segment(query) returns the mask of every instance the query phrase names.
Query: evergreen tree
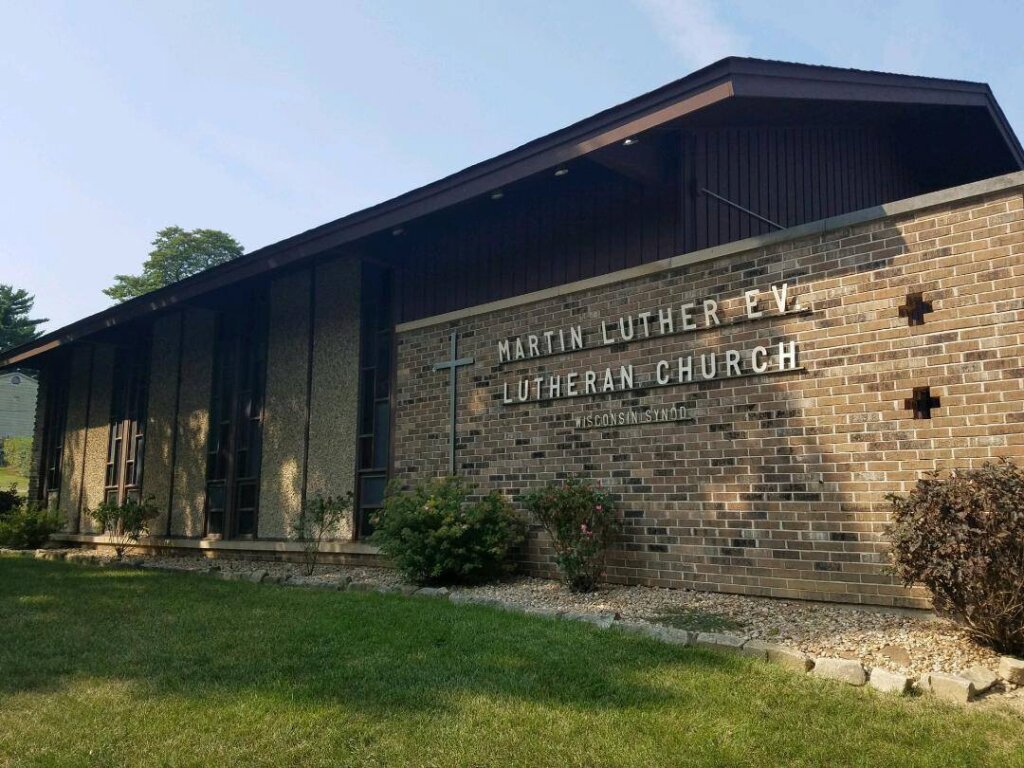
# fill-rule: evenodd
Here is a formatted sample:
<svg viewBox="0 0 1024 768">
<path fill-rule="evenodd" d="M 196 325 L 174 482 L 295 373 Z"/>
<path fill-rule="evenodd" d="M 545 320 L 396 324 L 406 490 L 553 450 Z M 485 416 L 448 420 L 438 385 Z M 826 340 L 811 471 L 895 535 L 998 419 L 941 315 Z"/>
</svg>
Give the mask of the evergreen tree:
<svg viewBox="0 0 1024 768">
<path fill-rule="evenodd" d="M 38 337 L 42 333 L 37 327 L 48 319 L 30 319 L 35 297 L 23 289 L 16 289 L 11 285 L 0 284 L 0 351 L 20 345 Z"/>
</svg>

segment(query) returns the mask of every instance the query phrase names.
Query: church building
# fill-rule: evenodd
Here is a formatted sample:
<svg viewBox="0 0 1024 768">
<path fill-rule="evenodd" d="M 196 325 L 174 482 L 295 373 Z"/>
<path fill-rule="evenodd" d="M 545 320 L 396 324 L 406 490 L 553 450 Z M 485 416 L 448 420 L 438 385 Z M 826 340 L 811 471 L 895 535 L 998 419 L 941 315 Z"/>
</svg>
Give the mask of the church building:
<svg viewBox="0 0 1024 768">
<path fill-rule="evenodd" d="M 319 226 L 137 299 L 122 303 L 0 355 L 0 367 L 40 372 L 31 496 L 65 515 L 64 542 L 103 544 L 87 512 L 105 499 L 152 498 L 160 511 L 144 544 L 161 550 L 254 557 L 296 557 L 290 526 L 310 498 L 355 492 L 355 513 L 324 549 L 336 562 L 375 562 L 371 521 L 391 480 L 407 485 L 450 473 L 510 497 L 574 474 L 600 483 L 619 497 L 625 532 L 607 559 L 609 582 L 884 605 L 921 605 L 921 594 L 901 588 L 886 571 L 886 493 L 907 491 L 925 472 L 1024 456 L 1024 151 L 985 84 L 730 57 L 644 95 L 394 199 Z M 526 572 L 553 575 L 552 551 L 543 532 L 532 530 L 520 558 Z"/>
</svg>

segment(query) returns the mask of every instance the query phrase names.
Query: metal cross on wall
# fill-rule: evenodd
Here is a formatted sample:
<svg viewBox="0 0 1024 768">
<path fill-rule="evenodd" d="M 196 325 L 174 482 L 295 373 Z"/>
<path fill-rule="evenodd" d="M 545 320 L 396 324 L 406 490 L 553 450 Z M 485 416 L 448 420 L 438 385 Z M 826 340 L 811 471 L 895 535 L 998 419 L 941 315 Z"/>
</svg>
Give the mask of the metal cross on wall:
<svg viewBox="0 0 1024 768">
<path fill-rule="evenodd" d="M 450 440 L 449 463 L 449 475 L 456 475 L 455 463 L 457 432 L 457 376 L 458 368 L 470 365 L 476 361 L 471 357 L 459 359 L 457 354 L 458 332 L 453 329 L 450 336 L 450 358 L 446 361 L 435 363 L 433 367 L 434 371 L 448 369 L 450 373 L 449 380 L 449 398 Z"/>
</svg>

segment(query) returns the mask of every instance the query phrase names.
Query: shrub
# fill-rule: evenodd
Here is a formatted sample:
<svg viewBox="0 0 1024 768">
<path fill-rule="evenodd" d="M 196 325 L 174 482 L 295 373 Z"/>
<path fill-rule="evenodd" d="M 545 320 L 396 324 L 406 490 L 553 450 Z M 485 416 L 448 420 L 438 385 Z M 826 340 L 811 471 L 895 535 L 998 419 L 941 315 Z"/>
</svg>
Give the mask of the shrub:
<svg viewBox="0 0 1024 768">
<path fill-rule="evenodd" d="M 27 504 L 23 504 L 0 517 L 0 545 L 20 549 L 35 549 L 45 544 L 53 533 L 62 529 L 64 521 L 59 512 Z"/>
<path fill-rule="evenodd" d="M 588 482 L 577 478 L 570 478 L 560 485 L 552 485 L 523 496 L 522 501 L 550 535 L 556 555 L 556 562 L 568 586 L 574 591 L 584 592 L 593 590 L 603 574 L 606 550 L 619 533 L 620 525 L 616 515 L 616 503 L 608 493 Z"/>
<path fill-rule="evenodd" d="M 330 496 L 326 498 L 319 496 L 307 502 L 306 506 L 292 527 L 293 534 L 303 545 L 304 560 L 306 575 L 313 575 L 319 558 L 322 541 L 329 536 L 350 513 L 353 507 L 353 494 L 349 492 L 344 496 L 336 498 Z"/>
<path fill-rule="evenodd" d="M 15 470 L 19 476 L 28 477 L 31 467 L 32 437 L 4 437 L 0 449 L 0 456 L 2 456 L 4 465 Z"/>
<path fill-rule="evenodd" d="M 507 500 L 499 494 L 492 493 L 474 502 L 469 502 L 470 488 L 459 478 L 446 477 L 419 485 L 411 491 L 399 492 L 394 485 L 388 490 L 383 509 L 372 519 L 376 530 L 372 539 L 410 582 L 422 584 L 455 583 L 477 583 L 497 578 L 508 571 L 508 554 L 524 537 L 525 527 Z"/>
<path fill-rule="evenodd" d="M 128 498 L 122 504 L 106 501 L 102 503 L 95 509 L 89 511 L 90 516 L 111 539 L 111 543 L 114 547 L 117 560 L 122 560 L 126 552 L 137 543 L 143 535 L 147 534 L 149 521 L 157 517 L 159 512 L 151 497 L 143 501 Z"/>
<path fill-rule="evenodd" d="M 4 519 L 8 516 L 21 509 L 25 501 L 24 497 L 18 492 L 16 485 L 12 484 L 7 490 L 0 489 L 0 520 Z"/>
<path fill-rule="evenodd" d="M 1024 655 L 1024 470 L 1006 460 L 971 470 L 953 472 L 945 478 L 930 472 L 907 496 L 889 494 L 893 520 L 886 530 L 892 541 L 892 568 L 906 586 L 920 582 L 931 592 L 934 609 L 960 623 L 976 639 L 1004 653 Z"/>
</svg>

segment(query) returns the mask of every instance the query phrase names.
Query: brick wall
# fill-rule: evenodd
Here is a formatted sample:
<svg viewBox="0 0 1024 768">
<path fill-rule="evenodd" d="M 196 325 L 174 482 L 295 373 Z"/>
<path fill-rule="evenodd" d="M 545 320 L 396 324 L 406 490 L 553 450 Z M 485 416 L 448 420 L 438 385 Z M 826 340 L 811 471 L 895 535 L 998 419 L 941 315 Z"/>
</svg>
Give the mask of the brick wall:
<svg viewBox="0 0 1024 768">
<path fill-rule="evenodd" d="M 619 495 L 626 528 L 623 543 L 610 555 L 608 575 L 612 581 L 776 596 L 896 605 L 923 605 L 922 594 L 901 589 L 885 572 L 886 492 L 907 490 L 927 469 L 974 465 L 999 456 L 1024 457 L 1024 209 L 1020 187 L 702 260 L 599 287 L 425 326 L 414 324 L 399 329 L 394 452 L 395 476 L 406 483 L 447 472 L 448 374 L 432 372 L 431 364 L 447 358 L 450 329 L 460 330 L 460 355 L 476 357 L 475 365 L 460 370 L 458 460 L 460 471 L 486 490 L 497 489 L 511 496 L 575 472 L 603 483 Z M 716 353 L 721 374 L 725 352 L 797 342 L 801 370 L 642 389 L 654 378 L 656 362 L 694 355 Z M 505 383 L 513 394 L 519 379 L 570 374 L 597 371 L 633 364 L 638 390 L 505 405 Z M 600 322 L 683 304 L 697 301 L 697 331 L 602 344 Z M 498 341 L 519 338 L 579 325 L 586 339 L 584 350 L 499 364 Z M 581 414 L 674 406 L 684 409 L 689 421 L 579 430 L 572 421 Z M 543 533 L 533 531 L 523 561 L 534 572 L 551 573 L 551 553 Z M 915 419 L 903 402 L 924 385 L 941 401 L 930 419 Z M 921 325 L 910 326 L 898 311 L 912 292 L 933 306 Z M 700 302 L 707 297 L 718 301 L 721 325 L 704 328 Z M 764 317 L 747 321 L 743 293 L 758 288 Z M 787 313 L 779 314 L 769 286 L 788 284 Z"/>
</svg>

